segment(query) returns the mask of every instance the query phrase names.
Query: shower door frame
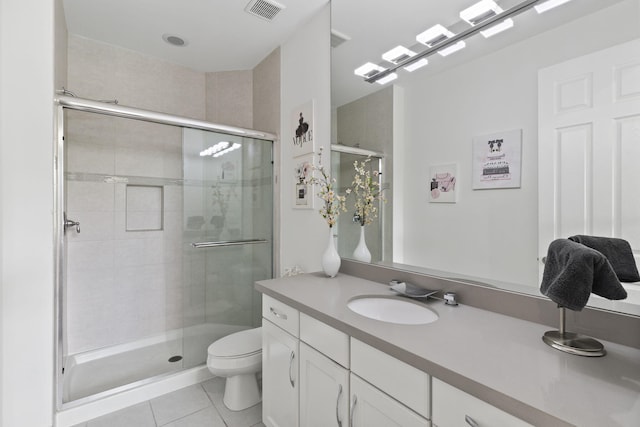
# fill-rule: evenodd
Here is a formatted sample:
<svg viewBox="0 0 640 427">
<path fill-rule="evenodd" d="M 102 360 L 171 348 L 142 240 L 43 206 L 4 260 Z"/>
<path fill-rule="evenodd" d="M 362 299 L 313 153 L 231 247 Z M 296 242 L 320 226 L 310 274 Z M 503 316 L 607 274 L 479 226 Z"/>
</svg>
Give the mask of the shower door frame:
<svg viewBox="0 0 640 427">
<path fill-rule="evenodd" d="M 61 410 L 92 402 L 154 381 L 158 378 L 177 374 L 171 373 L 149 378 L 69 402 L 63 402 L 63 367 L 64 334 L 63 289 L 66 280 L 64 227 L 65 193 L 64 179 L 65 167 L 64 110 L 68 109 L 180 127 L 209 131 L 273 142 L 272 159 L 276 148 L 277 136 L 271 133 L 220 124 L 163 113 L 69 96 L 56 96 L 53 101 L 56 106 L 54 154 L 54 174 L 53 178 L 54 192 L 54 249 L 55 305 L 54 309 L 55 321 L 55 378 L 54 389 L 56 410 Z M 274 231 L 271 244 L 273 252 L 277 245 L 275 241 L 277 237 L 274 220 Z M 277 256 L 272 256 L 272 271 L 276 271 Z M 274 185 L 274 210 L 277 195 Z M 276 176 L 274 164 L 273 180 Z"/>
</svg>

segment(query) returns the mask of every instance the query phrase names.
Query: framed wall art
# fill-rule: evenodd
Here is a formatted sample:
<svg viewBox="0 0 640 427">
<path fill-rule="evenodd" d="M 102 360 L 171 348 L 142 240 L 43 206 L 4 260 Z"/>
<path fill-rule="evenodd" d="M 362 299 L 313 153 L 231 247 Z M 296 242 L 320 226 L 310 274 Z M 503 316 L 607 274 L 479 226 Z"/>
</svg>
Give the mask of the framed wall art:
<svg viewBox="0 0 640 427">
<path fill-rule="evenodd" d="M 313 99 L 295 109 L 292 112 L 291 120 L 293 153 L 294 158 L 312 153 L 314 152 L 314 123 L 313 118 L 314 114 L 313 107 Z"/>
<path fill-rule="evenodd" d="M 472 185 L 473 190 L 484 189 L 520 188 L 521 184 L 522 142 L 522 130 L 520 129 L 473 137 L 473 180 Z"/>
<path fill-rule="evenodd" d="M 456 186 L 458 178 L 458 169 L 457 164 L 448 164 L 444 165 L 437 165 L 429 167 L 429 202 L 436 203 L 457 203 L 457 195 Z"/>
<path fill-rule="evenodd" d="M 294 191 L 295 189 L 293 207 L 299 209 L 313 209 L 313 185 L 309 184 L 308 181 L 310 179 L 313 172 L 313 153 L 294 159 Z"/>
</svg>

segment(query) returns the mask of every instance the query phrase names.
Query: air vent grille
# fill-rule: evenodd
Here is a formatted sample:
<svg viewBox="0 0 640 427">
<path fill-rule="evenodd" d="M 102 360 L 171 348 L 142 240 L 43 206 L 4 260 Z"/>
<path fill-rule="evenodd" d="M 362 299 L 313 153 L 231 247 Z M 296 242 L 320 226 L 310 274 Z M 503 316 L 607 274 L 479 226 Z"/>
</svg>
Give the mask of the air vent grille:
<svg viewBox="0 0 640 427">
<path fill-rule="evenodd" d="M 283 10 L 285 9 L 285 6 L 271 0 L 253 0 L 245 7 L 245 11 L 253 15 L 266 20 L 271 21 Z"/>
</svg>

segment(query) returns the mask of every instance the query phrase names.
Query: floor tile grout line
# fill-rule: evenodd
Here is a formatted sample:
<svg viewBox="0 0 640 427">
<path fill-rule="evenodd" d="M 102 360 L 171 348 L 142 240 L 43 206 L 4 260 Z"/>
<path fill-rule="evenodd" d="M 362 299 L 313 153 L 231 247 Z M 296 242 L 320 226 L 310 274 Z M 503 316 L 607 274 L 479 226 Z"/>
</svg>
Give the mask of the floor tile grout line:
<svg viewBox="0 0 640 427">
<path fill-rule="evenodd" d="M 207 391 L 204 386 L 204 383 L 200 383 L 200 385 L 204 391 L 212 406 L 223 422 L 226 427 L 230 427 L 227 421 L 215 404 L 211 395 Z"/>
</svg>

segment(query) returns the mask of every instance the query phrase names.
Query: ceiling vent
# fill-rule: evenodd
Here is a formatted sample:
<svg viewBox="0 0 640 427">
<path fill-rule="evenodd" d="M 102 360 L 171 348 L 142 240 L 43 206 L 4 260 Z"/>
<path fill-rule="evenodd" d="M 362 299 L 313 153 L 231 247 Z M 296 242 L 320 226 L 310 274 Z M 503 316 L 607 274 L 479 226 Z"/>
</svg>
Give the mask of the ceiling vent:
<svg viewBox="0 0 640 427">
<path fill-rule="evenodd" d="M 276 2 L 272 0 L 251 0 L 245 8 L 245 11 L 253 15 L 268 21 L 272 21 L 276 16 L 280 12 L 285 9 L 285 6 Z"/>
<path fill-rule="evenodd" d="M 351 38 L 345 34 L 338 31 L 334 29 L 331 29 L 331 48 L 335 48 L 339 46 L 345 42 L 350 40 Z"/>
</svg>

